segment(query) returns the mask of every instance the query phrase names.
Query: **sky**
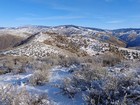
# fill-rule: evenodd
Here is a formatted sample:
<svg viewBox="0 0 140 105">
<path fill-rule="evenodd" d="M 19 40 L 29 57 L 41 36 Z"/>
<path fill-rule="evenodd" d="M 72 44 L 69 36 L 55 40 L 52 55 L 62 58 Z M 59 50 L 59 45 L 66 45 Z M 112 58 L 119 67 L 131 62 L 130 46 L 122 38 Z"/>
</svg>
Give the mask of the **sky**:
<svg viewBox="0 0 140 105">
<path fill-rule="evenodd" d="M 68 25 L 74 25 L 90 27 L 108 29 L 129 28 L 140 28 L 140 0 L 0 0 L 0 26 L 3 27 L 15 27 L 29 25 L 40 25 L 49 26 Z"/>
</svg>

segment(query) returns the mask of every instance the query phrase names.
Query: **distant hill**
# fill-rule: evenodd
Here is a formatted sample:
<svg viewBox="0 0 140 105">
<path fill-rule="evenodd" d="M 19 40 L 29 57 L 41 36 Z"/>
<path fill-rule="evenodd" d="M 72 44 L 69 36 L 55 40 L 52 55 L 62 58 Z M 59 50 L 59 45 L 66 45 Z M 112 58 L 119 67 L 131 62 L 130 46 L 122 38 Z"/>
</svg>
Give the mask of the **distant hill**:
<svg viewBox="0 0 140 105">
<path fill-rule="evenodd" d="M 135 47 L 140 46 L 140 29 L 134 28 L 130 28 L 126 29 L 122 29 L 114 30 L 111 32 L 113 32 L 113 36 L 115 36 L 126 42 L 127 46 L 125 47 Z"/>
<path fill-rule="evenodd" d="M 1 41 L 0 50 L 13 46 L 23 43 L 27 42 L 26 40 L 27 38 L 29 42 L 30 37 L 33 37 L 34 34 L 42 32 L 46 32 L 55 33 L 59 35 L 64 35 L 68 37 L 78 36 L 90 38 L 103 42 L 113 44 L 117 46 L 126 47 L 139 47 L 140 45 L 140 29 L 136 28 L 119 29 L 113 30 L 108 30 L 96 28 L 86 27 L 72 25 L 68 25 L 52 26 L 39 26 L 33 25 L 35 26 L 29 25 L 31 26 L 25 26 L 8 28 L 0 27 L 0 33 Z M 5 35 L 9 35 L 6 37 L 9 39 L 7 43 L 10 43 L 8 44 L 4 43 L 4 41 L 6 39 Z M 4 40 L 3 39 L 4 37 Z"/>
</svg>

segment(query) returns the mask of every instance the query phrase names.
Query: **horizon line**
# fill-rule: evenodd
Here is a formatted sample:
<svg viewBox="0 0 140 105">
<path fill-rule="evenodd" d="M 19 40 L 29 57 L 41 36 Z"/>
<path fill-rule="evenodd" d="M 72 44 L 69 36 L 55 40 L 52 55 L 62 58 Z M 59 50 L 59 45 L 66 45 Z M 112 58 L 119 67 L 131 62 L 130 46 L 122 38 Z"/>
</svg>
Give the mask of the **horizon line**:
<svg viewBox="0 0 140 105">
<path fill-rule="evenodd" d="M 17 28 L 24 27 L 37 26 L 49 27 L 53 27 L 66 26 L 74 26 L 86 28 L 92 28 L 106 30 L 112 30 L 125 29 L 140 29 L 140 26 L 139 28 L 133 27 L 134 28 L 130 27 L 126 27 L 114 28 L 111 29 L 107 28 L 101 28 L 90 26 L 79 25 L 69 24 L 55 25 L 46 25 L 32 24 L 27 24 L 29 25 L 25 25 L 11 26 L 0 26 L 0 28 Z"/>
</svg>

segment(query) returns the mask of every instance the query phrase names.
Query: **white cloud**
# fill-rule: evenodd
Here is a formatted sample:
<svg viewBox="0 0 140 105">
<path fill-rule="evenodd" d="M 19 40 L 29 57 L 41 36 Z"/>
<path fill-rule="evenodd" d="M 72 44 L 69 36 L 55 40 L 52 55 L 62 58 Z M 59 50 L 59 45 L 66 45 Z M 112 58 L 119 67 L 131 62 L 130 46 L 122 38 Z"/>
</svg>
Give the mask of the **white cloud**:
<svg viewBox="0 0 140 105">
<path fill-rule="evenodd" d="M 16 19 L 16 20 L 20 21 L 24 21 L 23 20 L 25 21 L 36 20 L 58 20 L 56 19 L 60 20 L 64 19 L 62 20 L 73 19 L 81 19 L 85 17 L 81 16 L 53 16 L 51 17 L 32 17 L 34 18 L 26 17 L 21 17 Z"/>
<path fill-rule="evenodd" d="M 116 24 L 124 22 L 121 20 L 114 20 L 112 21 L 108 21 L 105 23 L 112 24 Z"/>
</svg>

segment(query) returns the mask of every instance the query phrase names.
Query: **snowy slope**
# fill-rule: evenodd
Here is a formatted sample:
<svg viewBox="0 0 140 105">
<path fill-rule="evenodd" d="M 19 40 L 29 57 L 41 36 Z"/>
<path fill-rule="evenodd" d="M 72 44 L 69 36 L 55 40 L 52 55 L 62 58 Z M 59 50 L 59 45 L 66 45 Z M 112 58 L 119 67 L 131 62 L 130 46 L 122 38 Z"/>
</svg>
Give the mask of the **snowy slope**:
<svg viewBox="0 0 140 105">
<path fill-rule="evenodd" d="M 52 54 L 53 55 L 59 55 L 68 56 L 62 51 L 61 50 L 61 49 L 48 45 L 38 42 L 33 42 L 31 43 L 30 43 L 24 46 L 22 46 L 18 48 L 4 52 L 3 54 L 8 55 L 6 54 L 11 55 L 22 56 L 23 55 L 31 57 L 40 57 L 40 58 L 48 56 Z"/>
<path fill-rule="evenodd" d="M 84 104 L 84 102 L 82 98 L 82 95 L 81 94 L 77 94 L 74 99 L 71 99 L 66 96 L 62 94 L 61 95 L 61 90 L 53 85 L 60 84 L 64 78 L 71 76 L 71 75 L 68 71 L 71 69 L 76 67 L 77 66 L 72 66 L 69 68 L 64 68 L 58 67 L 54 67 L 51 71 L 52 76 L 49 77 L 51 77 L 49 83 L 45 83 L 47 84 L 43 86 L 35 86 L 37 87 L 31 86 L 32 85 L 28 84 L 28 80 L 32 75 L 31 73 L 21 74 L 14 75 L 12 74 L 1 75 L 0 78 L 0 85 L 6 86 L 6 84 L 11 84 L 19 88 L 20 89 L 25 88 L 25 86 L 27 90 L 32 93 L 33 92 L 34 94 L 47 93 L 50 100 L 53 101 L 54 105 L 80 105 Z"/>
</svg>

